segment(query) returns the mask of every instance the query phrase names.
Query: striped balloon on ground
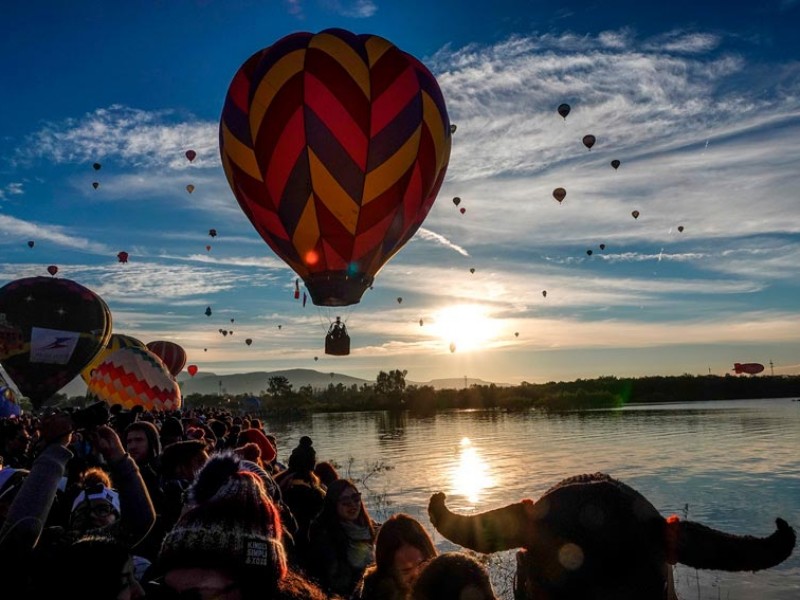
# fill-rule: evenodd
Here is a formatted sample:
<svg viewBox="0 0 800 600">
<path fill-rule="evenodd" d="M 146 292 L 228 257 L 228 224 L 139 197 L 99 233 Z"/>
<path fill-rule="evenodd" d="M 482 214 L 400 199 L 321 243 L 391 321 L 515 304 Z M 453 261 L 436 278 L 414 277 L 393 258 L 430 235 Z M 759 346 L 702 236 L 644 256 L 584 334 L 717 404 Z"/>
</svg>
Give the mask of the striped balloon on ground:
<svg viewBox="0 0 800 600">
<path fill-rule="evenodd" d="M 187 360 L 187 356 L 185 350 L 179 345 L 170 341 L 153 341 L 146 344 L 146 347 L 163 361 L 173 377 L 177 377 L 185 365 Z"/>
<path fill-rule="evenodd" d="M 316 34 L 296 32 L 251 56 L 235 74 L 228 91 L 220 123 L 220 153 L 226 177 L 242 209 L 271 249 L 302 277 L 315 305 L 344 306 L 357 303 L 382 266 L 414 235 L 429 212 L 444 178 L 451 150 L 451 130 L 444 99 L 435 78 L 422 63 L 379 36 L 329 29 Z"/>
<path fill-rule="evenodd" d="M 91 379 L 93 370 L 107 358 L 112 353 L 121 348 L 130 347 L 134 347 L 145 348 L 145 344 L 139 340 L 131 336 L 123 334 L 116 333 L 111 335 L 106 345 L 92 360 L 87 366 L 82 369 L 81 376 L 85 383 L 88 385 Z"/>
<path fill-rule="evenodd" d="M 88 386 L 87 397 L 102 400 L 110 405 L 119 404 L 127 410 L 139 405 L 147 410 L 172 411 L 180 408 L 182 399 L 180 388 L 167 369 L 166 365 L 154 354 L 145 348 L 127 347 L 111 353 L 94 371 Z"/>
</svg>

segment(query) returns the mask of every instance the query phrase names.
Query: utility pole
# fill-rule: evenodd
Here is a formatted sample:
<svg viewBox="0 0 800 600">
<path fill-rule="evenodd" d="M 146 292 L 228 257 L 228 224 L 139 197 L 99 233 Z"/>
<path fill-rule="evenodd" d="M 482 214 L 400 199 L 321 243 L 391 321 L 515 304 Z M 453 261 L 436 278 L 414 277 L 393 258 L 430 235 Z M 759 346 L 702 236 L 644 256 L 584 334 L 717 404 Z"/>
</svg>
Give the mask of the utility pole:
<svg viewBox="0 0 800 600">
<path fill-rule="evenodd" d="M 464 378 L 464 389 L 467 389 L 467 375 L 465 375 Z"/>
<path fill-rule="evenodd" d="M 771 376 L 774 376 L 774 367 L 773 362 L 774 361 L 770 360 L 769 364 L 771 372 Z"/>
</svg>

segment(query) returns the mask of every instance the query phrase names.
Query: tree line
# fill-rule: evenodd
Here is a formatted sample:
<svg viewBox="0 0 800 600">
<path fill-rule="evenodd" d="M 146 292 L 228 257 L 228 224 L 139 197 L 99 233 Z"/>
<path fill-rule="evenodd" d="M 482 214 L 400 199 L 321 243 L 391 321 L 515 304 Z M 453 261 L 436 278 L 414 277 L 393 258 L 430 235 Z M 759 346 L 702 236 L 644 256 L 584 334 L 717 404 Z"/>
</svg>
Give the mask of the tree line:
<svg viewBox="0 0 800 600">
<path fill-rule="evenodd" d="M 403 410 L 422 415 L 453 409 L 486 409 L 563 411 L 621 407 L 627 404 L 770 398 L 800 398 L 800 376 L 720 376 L 712 375 L 650 376 L 635 378 L 621 378 L 610 376 L 566 382 L 551 382 L 539 384 L 524 382 L 517 386 L 475 385 L 459 389 L 436 389 L 430 386 L 406 385 L 406 370 L 379 372 L 375 382 L 358 385 L 330 384 L 325 389 L 315 390 L 310 386 L 302 386 L 296 391 L 285 376 L 270 377 L 265 388 L 257 396 L 245 395 L 232 396 L 191 394 L 183 398 L 185 407 L 222 407 L 267 416 L 289 416 L 323 412 Z"/>
</svg>

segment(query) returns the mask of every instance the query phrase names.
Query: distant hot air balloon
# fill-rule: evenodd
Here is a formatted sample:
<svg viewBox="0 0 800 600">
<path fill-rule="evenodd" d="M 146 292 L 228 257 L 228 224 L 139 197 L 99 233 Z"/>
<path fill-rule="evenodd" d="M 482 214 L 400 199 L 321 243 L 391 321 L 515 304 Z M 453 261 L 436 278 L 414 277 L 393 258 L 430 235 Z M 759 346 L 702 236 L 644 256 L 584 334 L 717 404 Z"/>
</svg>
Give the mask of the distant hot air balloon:
<svg viewBox="0 0 800 600">
<path fill-rule="evenodd" d="M 166 366 L 169 372 L 173 377 L 177 377 L 184 367 L 187 360 L 187 354 L 183 347 L 173 341 L 158 340 L 147 343 L 146 348 L 159 357 Z"/>
<path fill-rule="evenodd" d="M 35 244 L 36 243 L 32 240 L 29 240 L 27 243 L 27 244 L 29 248 L 33 248 Z"/>
<path fill-rule="evenodd" d="M 205 248 L 208 251 L 210 251 L 212 246 L 210 245 L 206 245 Z"/>
<path fill-rule="evenodd" d="M 399 305 L 400 304 L 401 304 L 403 300 L 403 298 L 401 297 L 397 297 L 397 299 L 396 299 Z"/>
<path fill-rule="evenodd" d="M 194 377 L 198 371 L 198 369 L 197 365 L 192 364 L 187 367 L 187 372 L 189 373 L 191 377 Z"/>
<path fill-rule="evenodd" d="M 475 268 L 470 268 L 470 273 L 473 274 L 474 274 L 475 270 Z"/>
<path fill-rule="evenodd" d="M 515 332 L 515 337 L 519 337 L 519 332 Z"/>
<path fill-rule="evenodd" d="M 422 326 L 423 326 L 424 322 L 423 319 L 420 319 L 419 321 L 419 325 Z"/>
<path fill-rule="evenodd" d="M 318 361 L 318 357 L 316 355 L 314 358 L 314 361 Z"/>
<path fill-rule="evenodd" d="M 454 205 L 457 206 L 460 204 L 461 200 L 461 198 L 457 196 L 452 199 Z"/>
<path fill-rule="evenodd" d="M 736 374 L 740 374 L 744 373 L 754 375 L 762 372 L 765 368 L 763 364 L 757 363 L 734 363 L 734 367 L 733 370 Z"/>
<path fill-rule="evenodd" d="M 121 263 L 127 263 L 129 254 L 125 251 L 120 251 L 117 255 L 118 261 Z"/>
<path fill-rule="evenodd" d="M 594 135 L 588 134 L 590 135 L 586 135 L 582 138 L 583 144 L 588 148 L 586 149 L 591 149 L 595 143 L 596 139 Z"/>
<path fill-rule="evenodd" d="M 542 296 L 546 298 L 547 296 L 547 291 L 545 290 L 542 291 Z"/>
<path fill-rule="evenodd" d="M 621 163 L 619 160 L 615 159 L 610 162 L 611 166 L 616 170 L 618 169 Z"/>
<path fill-rule="evenodd" d="M 106 344 L 81 371 L 80 376 L 87 385 L 90 381 L 95 368 L 114 352 L 122 348 L 135 347 L 145 349 L 145 344 L 136 338 L 128 335 L 113 333 Z"/>
<path fill-rule="evenodd" d="M 462 215 L 465 214 L 466 210 L 465 206 L 464 208 L 463 206 L 461 209 L 460 207 L 460 212 Z"/>
<path fill-rule="evenodd" d="M 282 329 L 282 325 L 278 324 L 280 325 L 277 325 L 277 327 L 280 331 Z"/>
<path fill-rule="evenodd" d="M 207 316 L 211 316 L 212 312 L 210 305 L 209 307 L 208 305 L 205 311 L 205 315 Z"/>
<path fill-rule="evenodd" d="M 0 360 L 0 364 L 21 393 L 29 398 L 36 409 L 76 377 L 80 372 L 108 342 L 112 327 L 111 314 L 107 305 L 97 294 L 77 283 L 63 278 L 30 277 L 13 281 L 0 288 Z"/>
<path fill-rule="evenodd" d="M 456 348 L 456 344 L 453 342 L 451 342 L 449 346 L 450 352 L 453 353 L 455 352 Z"/>
<path fill-rule="evenodd" d="M 638 219 L 638 218 L 640 214 L 638 210 L 633 210 L 631 214 L 632 215 L 634 219 Z"/>
<path fill-rule="evenodd" d="M 552 194 L 555 199 L 560 203 L 563 201 L 567 193 L 565 189 L 561 187 L 558 187 L 553 190 Z"/>
<path fill-rule="evenodd" d="M 57 266 L 53 265 L 51 265 L 46 268 L 48 272 L 51 276 L 55 276 L 59 270 Z"/>
<path fill-rule="evenodd" d="M 194 150 L 190 149 L 185 152 L 186 159 L 187 158 L 188 159 L 190 163 L 196 158 L 196 153 Z"/>
<path fill-rule="evenodd" d="M 455 124 L 451 124 L 450 127 L 450 133 L 453 134 L 455 133 L 457 129 L 457 125 Z"/>
<path fill-rule="evenodd" d="M 253 54 L 232 78 L 220 123 L 220 154 L 228 182 L 244 213 L 273 251 L 302 278 L 314 305 L 336 307 L 357 304 L 381 267 L 416 233 L 430 210 L 443 181 L 449 160 L 452 137 L 444 98 L 432 73 L 418 60 L 377 35 L 357 35 L 341 29 L 330 29 L 317 33 L 294 33 Z"/>
<path fill-rule="evenodd" d="M 251 338 L 247 338 L 245 341 L 246 345 L 250 346 L 252 344 L 253 340 Z"/>
<path fill-rule="evenodd" d="M 677 229 L 679 232 L 683 232 L 684 230 L 684 226 L 680 225 L 682 226 L 678 226 Z"/>
<path fill-rule="evenodd" d="M 606 244 L 602 243 L 599 245 L 600 251 L 605 250 L 606 246 Z"/>
<path fill-rule="evenodd" d="M 569 104 L 563 103 L 558 106 L 557 110 L 560 116 L 564 119 L 567 117 L 571 110 L 571 108 Z"/>
<path fill-rule="evenodd" d="M 192 184 L 188 184 L 185 189 L 186 189 L 189 194 L 193 193 L 195 186 Z"/>
<path fill-rule="evenodd" d="M 592 256 L 593 252 L 591 249 L 587 249 L 589 250 L 586 250 L 586 254 L 589 256 Z"/>
<path fill-rule="evenodd" d="M 96 170 L 96 171 L 101 169 L 101 164 L 97 162 L 96 162 L 92 164 L 94 170 Z"/>
<path fill-rule="evenodd" d="M 92 183 L 92 185 L 95 190 L 99 188 L 99 182 L 96 182 L 96 181 Z"/>
<path fill-rule="evenodd" d="M 232 318 L 231 317 L 230 322 L 233 323 L 235 322 L 235 318 Z"/>
<path fill-rule="evenodd" d="M 217 232 L 216 229 L 212 228 L 213 229 L 209 229 L 209 236 L 213 238 L 217 236 Z"/>
</svg>

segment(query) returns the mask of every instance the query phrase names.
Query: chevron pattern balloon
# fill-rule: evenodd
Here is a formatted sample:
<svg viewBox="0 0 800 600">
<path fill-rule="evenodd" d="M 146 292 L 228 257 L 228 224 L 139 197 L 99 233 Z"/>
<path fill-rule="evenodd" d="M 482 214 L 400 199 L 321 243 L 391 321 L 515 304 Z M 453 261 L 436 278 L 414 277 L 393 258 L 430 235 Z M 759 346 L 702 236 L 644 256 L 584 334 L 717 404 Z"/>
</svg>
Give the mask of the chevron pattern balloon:
<svg viewBox="0 0 800 600">
<path fill-rule="evenodd" d="M 220 122 L 220 152 L 227 179 L 240 206 L 270 248 L 301 276 L 316 306 L 344 306 L 357 303 L 382 266 L 414 235 L 427 215 L 443 182 L 451 150 L 451 129 L 443 96 L 433 74 L 418 60 L 379 36 L 330 29 L 317 33 L 295 33 L 252 55 L 237 71 L 229 88 Z"/>
<path fill-rule="evenodd" d="M 139 340 L 131 336 L 117 333 L 112 333 L 105 347 L 96 355 L 88 365 L 81 370 L 81 377 L 88 386 L 91 379 L 94 369 L 113 353 L 120 348 L 129 347 L 134 347 L 145 348 L 145 344 Z"/>
<path fill-rule="evenodd" d="M 99 365 L 95 368 L 88 386 L 87 397 L 103 400 L 110 405 L 121 404 L 126 410 L 138 405 L 153 411 L 168 411 L 180 409 L 182 401 L 181 391 L 176 381 L 170 374 L 165 364 L 154 354 L 145 348 L 133 346 L 121 348 L 112 353 Z"/>
</svg>

